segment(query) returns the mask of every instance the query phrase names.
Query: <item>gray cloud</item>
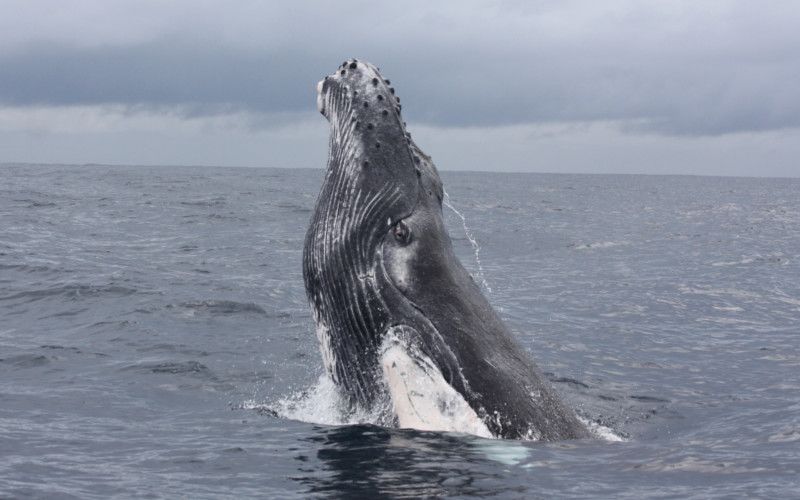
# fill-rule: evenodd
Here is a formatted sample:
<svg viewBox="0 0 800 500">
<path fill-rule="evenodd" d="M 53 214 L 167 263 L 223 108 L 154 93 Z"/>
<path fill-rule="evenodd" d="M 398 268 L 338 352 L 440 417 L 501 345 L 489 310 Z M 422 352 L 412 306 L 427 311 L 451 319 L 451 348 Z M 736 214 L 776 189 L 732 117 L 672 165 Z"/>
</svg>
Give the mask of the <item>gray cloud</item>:
<svg viewBox="0 0 800 500">
<path fill-rule="evenodd" d="M 419 2 L 378 7 L 374 2 L 347 1 L 338 3 L 312 2 L 299 5 L 251 4 L 245 9 L 223 11 L 218 4 L 176 2 L 186 9 L 171 8 L 165 21 L 155 27 L 146 21 L 161 14 L 155 4 L 143 4 L 144 13 L 131 14 L 131 22 L 99 7 L 95 22 L 117 23 L 124 37 L 108 27 L 87 26 L 91 36 L 70 31 L 6 34 L 12 42 L 0 54 L 0 103 L 13 106 L 115 104 L 166 110 L 192 116 L 240 110 L 266 114 L 306 113 L 314 109 L 313 84 L 347 57 L 358 56 L 379 64 L 398 87 L 409 120 L 435 125 L 483 126 L 574 121 L 623 121 L 629 131 L 677 135 L 710 135 L 800 127 L 800 36 L 795 29 L 800 20 L 793 2 L 770 3 L 770 10 L 758 10 L 749 2 L 670 3 L 646 7 L 637 2 L 459 2 L 460 9 Z"/>
<path fill-rule="evenodd" d="M 0 99 L 7 105 L 129 104 L 135 106 L 169 107 L 176 106 L 191 114 L 215 113 L 239 109 L 273 112 L 299 111 L 309 107 L 313 86 L 320 72 L 308 64 L 298 64 L 279 54 L 240 50 L 168 38 L 131 46 L 96 47 L 79 49 L 48 44 L 32 46 L 13 54 L 0 57 L 0 66 L 5 69 L 0 75 Z"/>
</svg>

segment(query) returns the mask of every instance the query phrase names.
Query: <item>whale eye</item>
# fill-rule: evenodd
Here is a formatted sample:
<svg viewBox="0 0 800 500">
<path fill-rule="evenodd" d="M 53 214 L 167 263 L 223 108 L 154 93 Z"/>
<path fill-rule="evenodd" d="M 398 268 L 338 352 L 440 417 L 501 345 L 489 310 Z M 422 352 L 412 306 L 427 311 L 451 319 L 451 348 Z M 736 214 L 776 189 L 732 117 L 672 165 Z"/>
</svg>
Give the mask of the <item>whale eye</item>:
<svg viewBox="0 0 800 500">
<path fill-rule="evenodd" d="M 403 221 L 399 221 L 392 229 L 392 232 L 395 238 L 399 243 L 403 245 L 407 245 L 411 240 L 411 230 Z"/>
</svg>

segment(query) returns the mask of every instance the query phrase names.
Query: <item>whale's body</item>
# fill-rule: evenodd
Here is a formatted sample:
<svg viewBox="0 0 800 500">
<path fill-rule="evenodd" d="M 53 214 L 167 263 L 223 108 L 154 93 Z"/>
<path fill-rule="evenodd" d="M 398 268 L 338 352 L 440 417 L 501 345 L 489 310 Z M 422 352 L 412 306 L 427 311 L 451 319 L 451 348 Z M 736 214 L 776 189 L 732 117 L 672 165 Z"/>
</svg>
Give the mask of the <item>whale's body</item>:
<svg viewBox="0 0 800 500">
<path fill-rule="evenodd" d="M 525 351 L 517 343 L 455 255 L 442 218 L 443 187 L 435 166 L 411 139 L 400 116 L 399 98 L 374 66 L 351 59 L 318 84 L 318 107 L 331 126 L 327 172 L 305 240 L 303 267 L 306 290 L 311 305 L 326 369 L 351 409 L 381 412 L 384 423 L 421 429 L 469 432 L 477 435 L 549 440 L 580 438 L 589 435 L 572 410 L 562 403 Z"/>
</svg>

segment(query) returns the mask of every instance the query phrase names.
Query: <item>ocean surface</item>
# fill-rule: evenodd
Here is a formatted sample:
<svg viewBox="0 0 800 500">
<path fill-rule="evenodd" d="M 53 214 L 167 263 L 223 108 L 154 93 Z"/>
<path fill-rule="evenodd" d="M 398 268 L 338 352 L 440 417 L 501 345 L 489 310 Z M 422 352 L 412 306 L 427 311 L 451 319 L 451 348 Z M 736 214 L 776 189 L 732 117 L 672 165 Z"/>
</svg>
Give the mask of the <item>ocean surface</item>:
<svg viewBox="0 0 800 500">
<path fill-rule="evenodd" d="M 465 218 L 446 208 L 449 230 L 462 262 L 483 284 L 491 301 L 567 402 L 605 438 L 573 442 L 541 443 L 481 439 L 473 436 L 381 428 L 366 422 L 335 422 L 330 384 L 325 381 L 300 271 L 303 240 L 323 171 L 276 169 L 1 165 L 0 170 L 0 498 L 294 498 L 327 497 L 668 498 L 800 498 L 800 180 L 653 176 L 442 173 L 451 203 Z"/>
</svg>

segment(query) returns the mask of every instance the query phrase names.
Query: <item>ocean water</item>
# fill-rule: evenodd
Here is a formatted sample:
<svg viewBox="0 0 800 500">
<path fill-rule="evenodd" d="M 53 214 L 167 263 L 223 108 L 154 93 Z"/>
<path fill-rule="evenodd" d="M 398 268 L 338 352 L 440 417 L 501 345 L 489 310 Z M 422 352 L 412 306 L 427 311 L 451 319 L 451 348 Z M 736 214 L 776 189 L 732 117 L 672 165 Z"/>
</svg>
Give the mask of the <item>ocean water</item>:
<svg viewBox="0 0 800 500">
<path fill-rule="evenodd" d="M 0 498 L 392 497 L 493 496 L 500 498 L 784 498 L 800 496 L 800 180 L 645 176 L 442 173 L 451 203 L 465 218 L 446 210 L 451 235 L 463 263 L 484 283 L 490 300 L 566 401 L 610 439 L 549 443 L 490 440 L 464 435 L 380 428 L 367 421 L 336 422 L 330 410 L 332 391 L 321 376 L 321 362 L 300 275 L 303 238 L 322 177 L 322 170 L 4 165 L 0 167 Z M 480 268 L 469 235 L 479 244 Z"/>
</svg>

